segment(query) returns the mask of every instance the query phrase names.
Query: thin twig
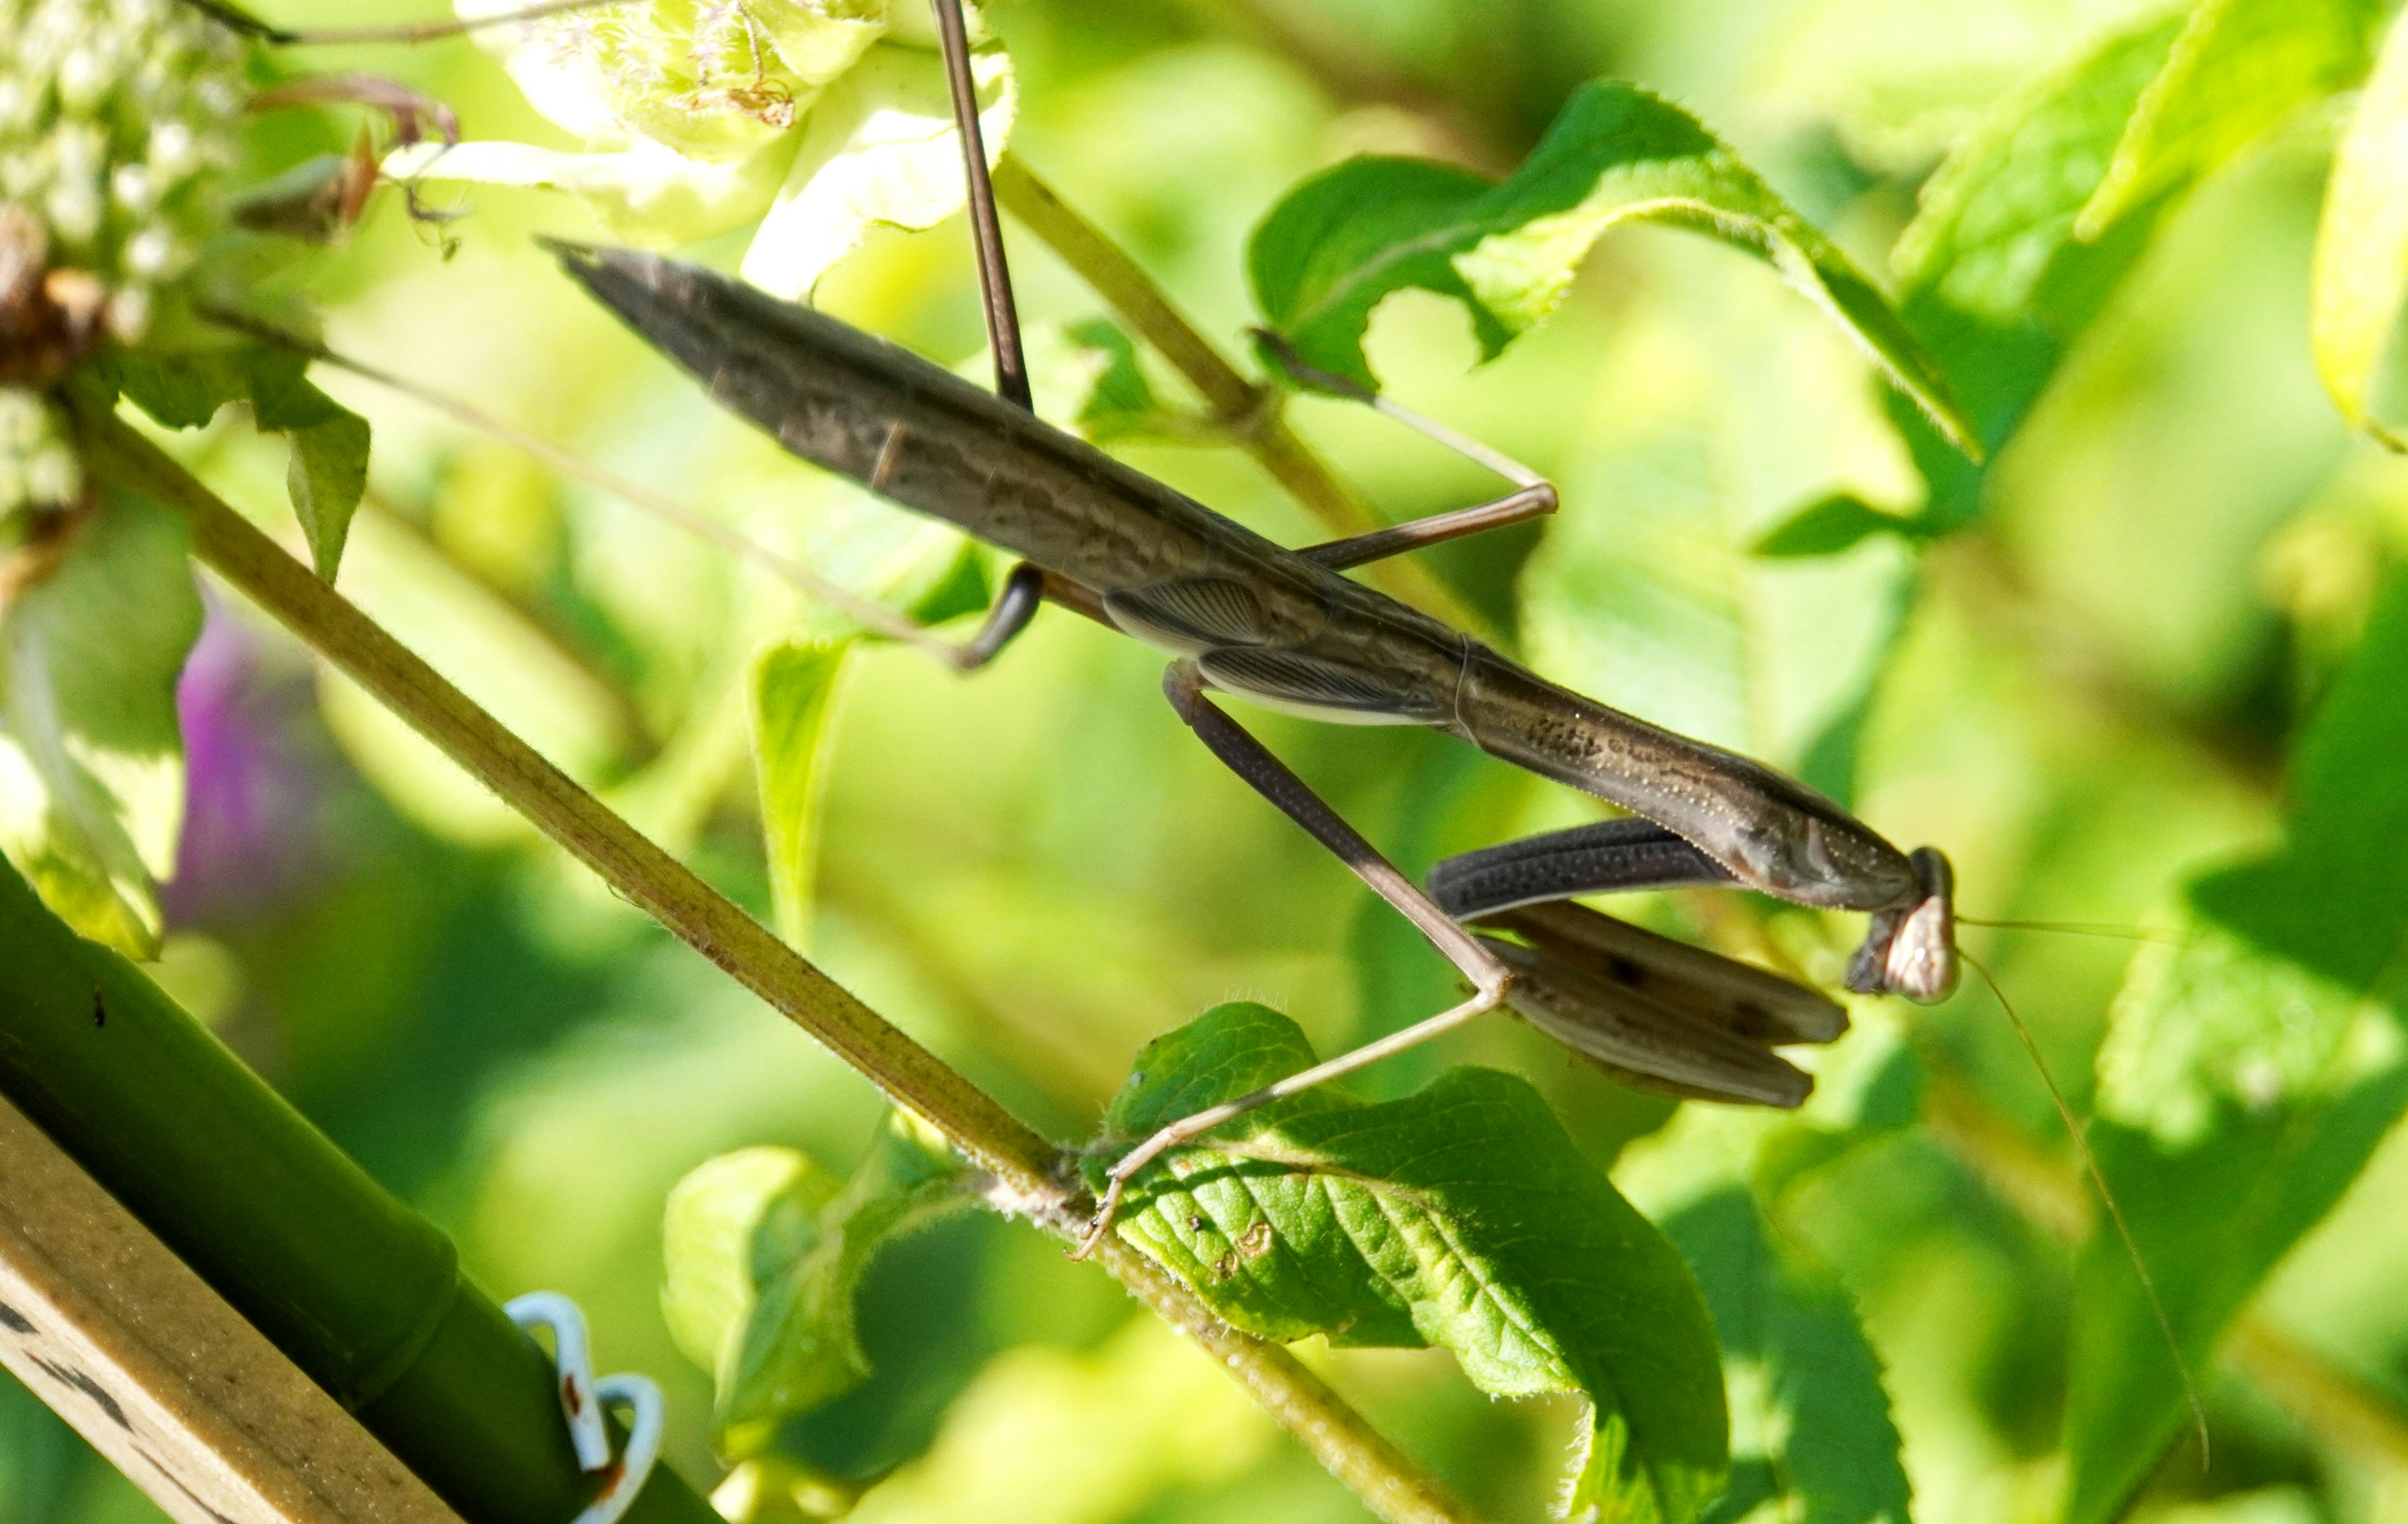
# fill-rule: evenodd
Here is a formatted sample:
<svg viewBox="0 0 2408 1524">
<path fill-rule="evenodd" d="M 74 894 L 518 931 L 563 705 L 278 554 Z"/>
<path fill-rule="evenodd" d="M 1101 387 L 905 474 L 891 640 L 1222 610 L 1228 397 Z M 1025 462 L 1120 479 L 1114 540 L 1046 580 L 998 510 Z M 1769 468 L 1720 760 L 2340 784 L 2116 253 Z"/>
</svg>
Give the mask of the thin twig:
<svg viewBox="0 0 2408 1524">
<path fill-rule="evenodd" d="M 1250 453 L 1336 538 L 1352 537 L 1389 526 L 1298 438 L 1283 416 L 1283 393 L 1247 380 L 1204 338 L 1135 261 L 1007 151 L 992 174 L 999 203 L 1047 244 L 1197 391 L 1228 438 Z M 1393 596 L 1461 627 L 1485 634 L 1485 621 L 1413 556 L 1377 562 L 1366 574 Z"/>
<path fill-rule="evenodd" d="M 293 30 L 267 23 L 222 0 L 183 0 L 184 4 L 231 28 L 276 46 L 319 46 L 422 42 L 619 3 L 619 0 L 552 0 L 520 9 L 474 17 L 379 26 Z"/>
<path fill-rule="evenodd" d="M 994 1181 L 989 1204 L 1027 1215 L 1058 1238 L 1074 1239 L 1093 1208 L 1084 1191 L 1070 1184 L 1067 1156 L 982 1090 L 885 1020 L 594 798 L 111 412 L 78 410 L 83 456 L 95 474 L 182 513 L 191 526 L 194 554 L 343 671 L 628 899 L 736 978 L 906 1108 L 928 1120 Z M 1391 1524 L 1465 1524 L 1477 1517 L 1283 1348 L 1233 1330 L 1145 1255 L 1114 1235 L 1102 1245 L 1096 1261 L 1153 1310 L 1200 1344 L 1324 1465 Z"/>
</svg>

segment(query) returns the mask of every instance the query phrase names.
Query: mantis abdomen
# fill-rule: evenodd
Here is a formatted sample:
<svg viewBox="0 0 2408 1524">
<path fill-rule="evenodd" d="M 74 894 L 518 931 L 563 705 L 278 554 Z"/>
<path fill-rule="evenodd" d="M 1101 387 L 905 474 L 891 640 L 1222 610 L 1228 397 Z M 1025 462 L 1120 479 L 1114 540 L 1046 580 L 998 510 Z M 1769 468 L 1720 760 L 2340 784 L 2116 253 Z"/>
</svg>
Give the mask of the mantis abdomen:
<svg viewBox="0 0 2408 1524">
<path fill-rule="evenodd" d="M 1193 661 L 1212 686 L 1267 706 L 1341 724 L 1416 724 L 1446 729 L 1492 755 L 1648 816 L 1692 843 L 1741 884 L 1813 906 L 1875 911 L 1913 900 L 1917 882 L 1906 855 L 1824 797 L 1752 760 L 1663 729 L 1547 682 L 1474 640 L 1255 533 L 898 346 L 708 271 L 632 252 L 562 250 L 571 272 L 655 344 L 704 381 L 717 400 L 770 431 L 789 451 L 904 506 L 953 524 L 1098 594 L 1103 613 L 1123 631 Z"/>
</svg>

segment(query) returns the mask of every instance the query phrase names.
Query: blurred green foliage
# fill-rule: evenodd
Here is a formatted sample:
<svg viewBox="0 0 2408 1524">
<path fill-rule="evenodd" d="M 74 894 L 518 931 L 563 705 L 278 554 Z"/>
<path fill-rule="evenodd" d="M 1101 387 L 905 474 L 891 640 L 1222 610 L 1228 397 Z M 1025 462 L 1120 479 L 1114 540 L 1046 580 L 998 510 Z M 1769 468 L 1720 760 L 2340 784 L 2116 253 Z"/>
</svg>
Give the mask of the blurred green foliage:
<svg viewBox="0 0 2408 1524">
<path fill-rule="evenodd" d="M 1518 1071 L 1686 1257 L 1723 1338 L 1736 1481 L 1716 1518 L 1983 1520 L 2113 1514 L 2186 1521 L 2390 1520 L 2408 1508 L 2408 1169 L 2399 1029 L 2408 468 L 2348 427 L 2381 421 L 2401 248 L 2398 148 L 2344 122 L 2382 39 L 2380 7 L 2241 0 L 1414 0 L 1003 2 L 989 14 L 1019 91 L 1012 150 L 1113 236 L 1229 351 L 1251 322 L 1249 237 L 1291 189 L 1354 154 L 1418 155 L 1504 176 L 1588 79 L 1625 77 L 1692 113 L 1899 303 L 1989 450 L 1968 463 L 1807 300 L 1709 239 L 1644 227 L 1599 242 L 1551 316 L 1498 356 L 1464 305 L 1408 290 L 1370 309 L 1364 354 L 1388 393 L 1545 470 L 1565 492 L 1556 520 L 1434 552 L 1431 563 L 1550 677 L 1842 792 L 1891 838 L 1948 848 L 1971 914 L 2135 929 L 2150 937 L 1966 929 L 2096 1133 L 2209 1407 L 2211 1458 L 2179 1441 L 2180 1389 L 2129 1265 L 2084 1203 L 2048 1096 L 1980 984 L 1930 1013 L 1864 1005 L 1795 1119 L 1672 1104 L 1621 1089 L 1502 1018 L 1364 1074 L 1357 1093 L 1391 1102 L 1469 1061 Z M 1056 1137 L 1092 1135 L 1141 1044 L 1212 1005 L 1262 1000 L 1327 1053 L 1439 1008 L 1452 970 L 1200 749 L 1157 697 L 1157 654 L 1054 614 L 973 683 L 886 644 L 850 650 L 839 704 L 810 656 L 853 632 L 752 568 L 393 395 L 322 367 L 294 436 L 368 419 L 375 447 L 337 584 L 507 721 L 760 914 L 782 912 L 839 979 Z M 672 1463 L 705 1483 L 722 1469 L 713 1381 L 664 1315 L 663 1213 L 677 1181 L 736 1148 L 796 1149 L 832 1187 L 882 1145 L 882 1103 L 864 1083 L 545 848 L 505 809 L 244 607 L 217 596 L 180 690 L 191 784 L 159 977 L 369 1167 L 450 1229 L 488 1290 L 564 1289 L 590 1314 L 604 1367 L 644 1369 L 669 1387 Z M 884 1247 L 858 1281 L 859 1386 L 776 1427 L 739 1480 L 754 1516 L 1176 1522 L 1362 1514 L 1211 1366 L 1026 1225 L 961 1214 Z M 894 605 L 957 614 L 993 584 L 986 553 L 829 483 L 725 417 L 562 283 L 524 235 L 601 236 L 566 198 L 428 189 L 471 215 L 437 231 L 387 195 L 351 238 L 263 284 L 317 297 L 335 347 L 459 395 Z M 1040 247 L 1013 244 L 1024 309 L 1064 338 L 1039 398 L 1148 470 L 1288 544 L 1325 537 L 1240 453 L 1191 446 L 1187 393 Z M 1586 816 L 1584 802 L 1428 734 L 1261 718 L 1263 735 L 1403 866 Z M 1495 1517 L 1541 1517 L 1557 1487 L 1572 1399 L 1493 1404 L 1439 1351 L 1320 1349 L 1307 1357 L 1398 1441 Z M 982 345 L 959 222 L 913 237 L 878 228 L 817 286 L 822 306 L 952 364 Z M 19 1389 L 0 1388 L 0 1517 L 79 1524 L 156 1517 Z M 1392 519 L 1487 494 L 1478 470 L 1345 402 L 1299 396 L 1289 416 Z M 459 43 L 344 52 L 456 107 L 472 139 L 574 150 L 487 54 Z M 1854 927 L 1739 898 L 1681 895 L 1616 906 L 1653 925 L 1832 980 Z M 301 545 L 287 498 L 349 488 L 232 410 L 178 446 L 236 504 Z M 747 755 L 778 683 L 810 698 L 825 760 L 756 780 Z M 347 145 L 340 111 L 261 116 L 242 150 L 263 177 Z M 279 22 L 418 17 L 407 0 L 293 3 Z M 2300 1363 L 2214 1353 L 2236 1315 Z M 2399 42 L 2369 99 L 2397 113 Z M 2351 195 L 2322 207 L 2335 141 Z M 742 259 L 742 226 L 702 252 Z"/>
</svg>

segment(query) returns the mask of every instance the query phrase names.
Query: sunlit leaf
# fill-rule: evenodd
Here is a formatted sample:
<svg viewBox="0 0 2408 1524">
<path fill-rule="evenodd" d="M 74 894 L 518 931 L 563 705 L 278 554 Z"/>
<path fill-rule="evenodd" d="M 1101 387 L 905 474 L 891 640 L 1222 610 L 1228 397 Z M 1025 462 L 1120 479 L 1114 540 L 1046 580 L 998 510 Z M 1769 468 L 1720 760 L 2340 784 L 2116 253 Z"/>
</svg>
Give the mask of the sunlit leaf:
<svg viewBox="0 0 2408 1524">
<path fill-rule="evenodd" d="M 824 93 L 804 124 L 798 151 L 742 262 L 741 274 L 753 284 L 790 300 L 806 297 L 824 271 L 858 245 L 874 223 L 915 230 L 933 226 L 964 207 L 967 192 L 941 58 L 936 51 L 887 45 L 873 50 Z M 1002 152 L 1013 122 L 1018 97 L 1010 58 L 1000 51 L 985 51 L 970 60 L 979 93 L 981 136 L 990 163 Z"/>
<path fill-rule="evenodd" d="M 1903 285 L 1899 302 L 1909 324 L 1956 381 L 1983 441 L 1995 452 L 2018 427 L 2070 345 L 2134 263 L 2153 230 L 2163 198 L 2132 208 L 2117 224 L 2087 241 L 2074 239 L 2072 226 L 2106 170 L 2142 93 L 2161 68 L 2183 24 L 2176 18 L 2154 21 L 2111 36 L 2086 54 L 2012 96 L 1964 139 L 1924 188 L 1918 211 L 1892 256 Z M 1925 514 L 1942 529 L 1963 523 L 1977 511 L 1983 470 L 1955 457 L 1900 416 L 1932 494 Z"/>
<path fill-rule="evenodd" d="M 155 882 L 173 871 L 184 802 L 183 761 L 175 697 L 178 677 L 200 628 L 201 606 L 187 558 L 183 520 L 137 498 L 110 493 L 87 520 L 61 522 L 0 562 L 0 846 L 58 914 L 82 934 L 138 957 L 155 956 L 162 924 Z"/>
<path fill-rule="evenodd" d="M 1284 1342 L 1318 1333 L 1341 1345 L 1443 1345 L 1480 1388 L 1502 1396 L 1576 1391 L 1591 1402 L 1565 1505 L 1572 1517 L 1693 1519 L 1722 1488 L 1727 1457 L 1726 1414 L 1713 1333 L 1696 1288 L 1670 1245 L 1584 1159 L 1534 1090 L 1511 1075 L 1467 1068 L 1400 1101 L 1365 1106 L 1321 1088 L 1245 1115 L 1139 1176 L 1117 1230 L 1176 1272 L 1231 1323 Z M 1108 1137 L 1135 1141 L 1168 1122 L 1310 1066 L 1315 1057 L 1294 1022 L 1259 1005 L 1226 1005 L 1149 1045 L 1105 1121 Z M 1091 1180 L 1109 1160 L 1090 1157 Z"/>
<path fill-rule="evenodd" d="M 1368 386 L 1373 384 L 1360 344 L 1372 311 L 1387 295 L 1410 285 L 1455 298 L 1468 307 L 1484 351 L 1492 355 L 1552 311 L 1596 237 L 1624 220 L 1653 220 L 1707 234 L 1766 260 L 1787 282 L 1842 323 L 1888 378 L 1952 439 L 1971 444 L 1971 432 L 1941 374 L 1880 294 L 1839 250 L 1687 112 L 1632 85 L 1598 81 L 1578 91 L 1522 168 L 1499 184 L 1436 163 L 1397 158 L 1355 158 L 1307 181 L 1276 207 L 1251 240 L 1249 266 L 1258 304 L 1269 322 L 1312 364 Z"/>
<path fill-rule="evenodd" d="M 1680 1250 L 1703 1290 L 1722 1347 L 1733 1431 L 1733 1469 L 1730 1488 L 1706 1517 L 1721 1524 L 1760 1516 L 1810 1524 L 1907 1524 L 1910 1489 L 1879 1366 L 1845 1289 L 1774 1239 L 1745 1189 L 1731 1187 L 1712 1193 L 1666 1217 L 1663 1229 Z"/>
<path fill-rule="evenodd" d="M 756 655 L 750 673 L 751 727 L 771 884 L 781 935 L 799 947 L 808 937 L 814 867 L 833 712 L 852 640 L 828 642 L 779 642 Z"/>
<path fill-rule="evenodd" d="M 2400 437 L 2372 415 L 2379 410 L 2378 385 L 2408 290 L 2408 29 L 2394 25 L 2336 153 L 2318 235 L 2312 281 L 2311 337 L 2324 383 L 2347 420 L 2401 449 Z"/>
<path fill-rule="evenodd" d="M 760 1267 L 783 1268 L 819 1242 L 820 1215 L 842 1189 L 842 1182 L 797 1149 L 760 1145 L 714 1157 L 682 1176 L 666 1197 L 664 1223 L 665 1270 L 661 1297 L 663 1318 L 681 1353 L 715 1374 L 739 1348 L 744 1330 L 759 1299 Z"/>
<path fill-rule="evenodd" d="M 2292 109 L 2335 87 L 2354 37 L 2362 51 L 2363 7 L 2349 0 L 2223 0 L 2126 28 L 2000 105 L 1925 185 L 1918 213 L 1894 252 L 1906 323 L 1940 360 L 1993 455 L 2017 429 L 2071 347 L 2138 261 L 2169 210 L 2209 173 Z M 1936 533 L 1976 515 L 1985 472 L 1938 444 L 1918 421 L 1894 408 L 1930 488 L 1923 516 Z"/>
<path fill-rule="evenodd" d="M 952 1155 L 923 1125 L 898 1114 L 849 1182 L 839 1184 L 806 1156 L 789 1148 L 755 1147 L 719 1157 L 691 1172 L 671 1190 L 665 1213 L 663 1314 L 681 1352 L 713 1373 L 720 1449 L 732 1457 L 759 1451 L 785 1418 L 811 1410 L 859 1384 L 870 1373 L 853 1328 L 858 1283 L 883 1244 L 961 1201 Z"/>
<path fill-rule="evenodd" d="M 2395 579 L 2370 622 L 2362 646 L 2305 738 L 2293 767 L 2293 812 L 2282 851 L 2255 864 L 2213 871 L 2190 885 L 2179 944 L 2144 946 L 2118 999 L 2100 1062 L 2098 1151 L 2138 1239 L 2192 1371 L 2204 1372 L 2218 1333 L 2287 1250 L 2334 1204 L 2408 1103 L 2408 1041 L 2401 1025 L 2408 969 L 2408 859 L 2396 849 L 2408 822 L 2408 583 Z M 2176 1373 L 2120 1243 L 2102 1233 L 2084 1252 L 2067 1427 L 2072 1524 L 2094 1524 L 2114 1515 L 2179 1427 L 2183 1402 Z"/>
<path fill-rule="evenodd" d="M 612 237 L 649 247 L 673 247 L 721 234 L 753 221 L 769 208 L 799 140 L 790 135 L 769 148 L 741 160 L 725 162 L 692 159 L 645 139 L 620 150 L 574 152 L 505 141 L 470 141 L 449 147 L 431 141 L 399 148 L 385 158 L 384 174 L 402 182 L 457 182 L 559 190 L 580 197 Z"/>
<path fill-rule="evenodd" d="M 838 0 L 811 6 L 794 0 L 752 0 L 701 7 L 672 0 L 647 0 L 594 13 L 567 13 L 479 31 L 480 42 L 502 56 L 506 67 L 538 110 L 572 134 L 598 143 L 651 140 L 696 160 L 731 160 L 756 151 L 809 109 L 814 93 L 851 65 L 885 33 L 885 0 Z M 464 17 L 491 16 L 525 8 L 516 0 L 460 0 Z"/>
<path fill-rule="evenodd" d="M 2076 220 L 2075 237 L 2093 240 L 2133 208 L 2197 180 L 2306 102 L 2347 87 L 2365 70 L 2369 32 L 2380 7 L 2361 0 L 2206 0 L 2193 7 L 2162 68 L 2137 101 L 2108 169 Z"/>
</svg>

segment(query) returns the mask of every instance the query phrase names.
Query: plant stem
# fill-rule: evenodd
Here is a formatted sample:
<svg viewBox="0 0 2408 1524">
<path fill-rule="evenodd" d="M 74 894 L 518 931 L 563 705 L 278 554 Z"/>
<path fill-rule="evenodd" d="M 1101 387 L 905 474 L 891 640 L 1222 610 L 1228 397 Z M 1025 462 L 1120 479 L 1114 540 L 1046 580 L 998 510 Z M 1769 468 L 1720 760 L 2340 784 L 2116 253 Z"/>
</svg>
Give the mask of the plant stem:
<svg viewBox="0 0 2408 1524">
<path fill-rule="evenodd" d="M 2261 1313 L 2246 1309 L 2231 1321 L 2217 1349 L 2223 1360 L 2323 1442 L 2380 1471 L 2408 1472 L 2408 1417 L 2384 1393 L 2343 1372 Z M 2087 1236 L 2094 1219 L 2088 1189 L 2072 1168 L 2042 1149 L 1962 1084 L 1935 1074 L 1928 1084 L 1926 1119 L 1932 1138 L 2032 1223 L 2070 1245 L 2079 1246 Z"/>
<path fill-rule="evenodd" d="M 1119 314 L 1133 331 L 1163 355 L 1203 397 L 1220 429 L 1249 453 L 1336 538 L 1354 536 L 1388 525 L 1298 438 L 1283 417 L 1283 393 L 1247 380 L 1206 339 L 1134 260 L 1008 152 L 992 172 L 997 200 L 1051 248 Z M 1392 596 L 1457 625 L 1484 634 L 1485 622 L 1416 559 L 1409 556 L 1377 562 L 1365 573 Z"/>
<path fill-rule="evenodd" d="M 996 1182 L 989 1202 L 1029 1215 L 1059 1238 L 1076 1238 L 1093 1203 L 1072 1184 L 1061 1152 L 990 1097 L 852 995 L 567 777 L 113 413 L 79 409 L 84 456 L 97 473 L 185 515 L 197 557 L 354 680 L 630 901 L 703 954 L 906 1107 L 929 1120 Z M 1438 1524 L 1475 1517 L 1284 1349 L 1231 1329 L 1139 1250 L 1111 1236 L 1095 1258 L 1143 1302 L 1202 1346 L 1315 1457 L 1390 1524 Z"/>
<path fill-rule="evenodd" d="M 2388 1397 L 2355 1376 L 2335 1369 L 2321 1354 L 2260 1316 L 2243 1316 L 2227 1334 L 2221 1352 L 2227 1362 L 2297 1419 L 2315 1437 L 2357 1459 L 2395 1474 L 2408 1474 L 2408 1425 Z"/>
</svg>

